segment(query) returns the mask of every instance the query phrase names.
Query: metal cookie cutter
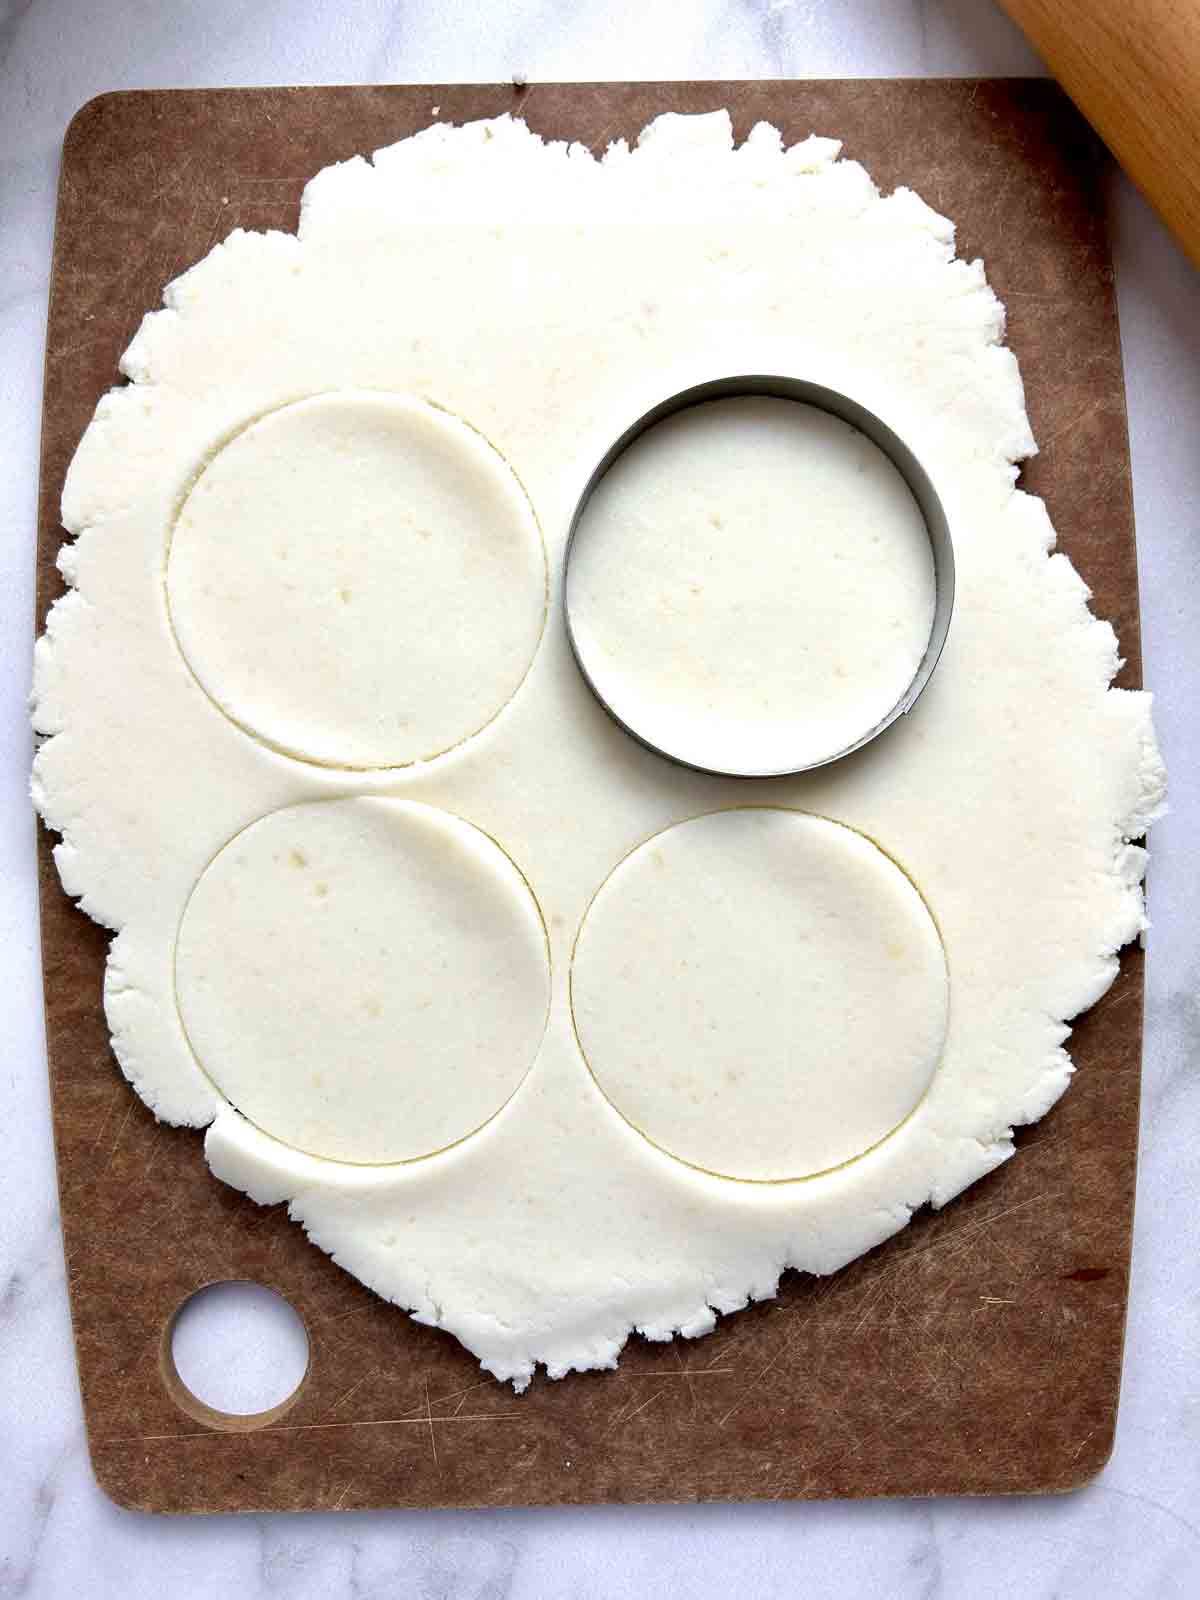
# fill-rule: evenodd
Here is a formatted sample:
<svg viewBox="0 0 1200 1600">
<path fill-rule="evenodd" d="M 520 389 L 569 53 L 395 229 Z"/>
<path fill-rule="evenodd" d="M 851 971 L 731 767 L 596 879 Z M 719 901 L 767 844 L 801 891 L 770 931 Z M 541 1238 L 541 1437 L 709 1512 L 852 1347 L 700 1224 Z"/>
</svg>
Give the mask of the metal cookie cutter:
<svg viewBox="0 0 1200 1600">
<path fill-rule="evenodd" d="M 564 612 L 569 642 L 579 671 L 604 710 L 638 743 L 679 765 L 712 775 L 739 777 L 780 777 L 818 768 L 863 748 L 914 706 L 936 668 L 947 637 L 954 603 L 955 567 L 951 535 L 944 509 L 930 478 L 910 448 L 880 417 L 846 394 L 806 379 L 778 374 L 747 374 L 711 379 L 670 395 L 635 420 L 608 448 L 590 474 L 573 510 L 566 543 L 563 582 Z M 569 576 L 576 537 L 591 497 L 608 470 L 639 437 L 666 417 L 710 401 L 747 396 L 762 396 L 797 401 L 824 411 L 853 426 L 877 446 L 901 475 L 917 504 L 927 530 L 933 559 L 935 591 L 934 617 L 924 653 L 906 689 L 885 716 L 841 748 L 816 760 L 748 773 L 721 761 L 719 749 L 702 762 L 686 758 L 656 743 L 614 710 L 589 670 L 574 627 Z"/>
</svg>

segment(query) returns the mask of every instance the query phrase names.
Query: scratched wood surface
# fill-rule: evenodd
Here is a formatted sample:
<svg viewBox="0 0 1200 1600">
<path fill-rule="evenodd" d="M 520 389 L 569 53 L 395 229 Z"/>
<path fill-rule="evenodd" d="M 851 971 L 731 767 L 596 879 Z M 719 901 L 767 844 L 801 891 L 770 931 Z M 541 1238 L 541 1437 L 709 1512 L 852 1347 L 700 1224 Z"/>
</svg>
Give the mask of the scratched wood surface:
<svg viewBox="0 0 1200 1600">
<path fill-rule="evenodd" d="M 1104 1465 L 1113 1439 L 1121 1365 L 1136 1149 L 1142 1007 L 1142 956 L 1127 951 L 1117 985 L 1076 1030 L 1071 1047 L 1080 1072 L 1067 1096 L 1041 1124 L 1019 1136 L 1019 1156 L 938 1214 L 923 1213 L 898 1237 L 828 1281 L 788 1275 L 779 1298 L 724 1319 L 707 1339 L 658 1346 L 632 1339 L 616 1371 L 537 1381 L 523 1398 L 489 1380 L 452 1337 L 414 1324 L 310 1248 L 280 1207 L 264 1211 L 208 1176 L 197 1133 L 159 1126 L 125 1083 L 111 1056 L 99 1000 L 106 936 L 63 896 L 43 836 L 41 890 L 48 1045 L 63 1222 L 82 1395 L 95 1474 L 109 1495 L 126 1505 L 174 1512 L 1047 1491 L 1077 1486 Z M 344 88 L 135 93 L 102 97 L 79 112 L 65 140 L 49 317 L 39 535 L 39 618 L 57 593 L 58 497 L 71 453 L 143 312 L 156 305 L 162 285 L 233 227 L 294 227 L 301 184 L 322 165 L 392 141 L 426 124 L 433 106 L 455 120 L 520 108 L 539 132 L 601 146 L 663 110 L 732 109 L 739 137 L 764 116 L 795 140 L 814 130 L 839 136 L 885 188 L 907 182 L 958 222 L 961 253 L 983 256 L 1008 313 L 1042 455 L 1025 470 L 1025 485 L 1046 497 L 1062 540 L 1120 633 L 1126 685 L 1140 681 L 1139 629 L 1123 384 L 1111 269 L 1098 198 L 1105 157 L 1084 124 L 1051 84 L 1010 80 Z M 199 1285 L 232 1277 L 269 1283 L 289 1298 L 308 1326 L 311 1367 L 293 1402 L 239 1432 L 186 1401 L 163 1358 L 173 1312 Z"/>
</svg>

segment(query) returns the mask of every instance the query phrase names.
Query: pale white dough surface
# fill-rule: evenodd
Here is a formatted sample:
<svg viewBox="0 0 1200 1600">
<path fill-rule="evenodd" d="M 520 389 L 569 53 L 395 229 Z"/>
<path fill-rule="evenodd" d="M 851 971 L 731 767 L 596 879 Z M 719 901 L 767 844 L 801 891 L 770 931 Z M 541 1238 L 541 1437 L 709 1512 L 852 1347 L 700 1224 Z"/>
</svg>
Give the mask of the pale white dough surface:
<svg viewBox="0 0 1200 1600">
<path fill-rule="evenodd" d="M 189 489 L 171 533 L 166 591 L 177 640 L 201 685 L 236 723 L 289 754 L 333 766 L 390 767 L 437 755 L 478 731 L 516 691 L 532 659 L 546 614 L 546 567 L 540 532 L 521 487 L 498 454 L 463 421 L 413 398 L 354 392 L 310 398 L 269 413 L 220 446 Z"/>
<path fill-rule="evenodd" d="M 608 470 L 589 501 L 574 539 L 567 588 L 575 645 L 592 681 L 624 723 L 659 748 L 698 766 L 756 774 L 800 769 L 837 754 L 879 724 L 908 690 L 928 642 L 936 602 L 932 551 L 921 513 L 900 473 L 874 443 L 841 419 L 812 406 L 777 398 L 748 396 L 708 402 L 669 417 L 643 434 Z"/>
<path fill-rule="evenodd" d="M 261 1130 L 313 1155 L 366 1164 L 412 1159 L 441 1150 L 476 1130 L 508 1100 L 533 1062 L 545 1024 L 550 989 L 546 939 L 534 899 L 516 869 L 487 835 L 443 811 L 408 801 L 363 797 L 298 805 L 275 812 L 235 836 L 203 873 L 183 914 L 175 958 L 179 1011 L 192 1049 L 222 1094 Z"/>
<path fill-rule="evenodd" d="M 572 960 L 571 1004 L 579 1042 L 600 1087 L 630 1123 L 670 1154 L 723 1176 L 763 1181 L 807 1177 L 858 1157 L 896 1128 L 920 1101 L 940 1060 L 947 1026 L 948 990 L 945 955 L 932 917 L 905 873 L 861 833 L 808 814 L 758 806 L 712 813 L 674 826 L 638 847 L 606 880 L 585 915 Z"/>
<path fill-rule="evenodd" d="M 1067 1022 L 1111 984 L 1118 948 L 1143 928 L 1141 833 L 1161 808 L 1163 779 L 1145 694 L 1110 690 L 1118 644 L 1055 541 L 1042 503 L 1015 489 L 1016 462 L 1033 450 L 1015 358 L 1002 346 L 1003 314 L 978 265 L 954 260 L 952 226 L 904 189 L 887 198 L 825 138 L 786 150 L 766 126 L 734 151 L 726 115 L 656 121 L 633 152 L 618 144 L 601 164 L 580 147 L 548 146 L 510 120 L 430 132 L 320 174 L 307 186 L 298 235 L 236 233 L 169 287 L 122 359 L 130 383 L 102 400 L 65 483 L 63 569 L 73 588 L 53 611 L 36 656 L 36 801 L 57 831 L 62 879 L 89 914 L 115 930 L 104 996 L 117 1056 L 133 1085 L 163 1119 L 204 1126 L 213 1172 L 265 1203 L 284 1200 L 315 1242 L 386 1297 L 456 1334 L 493 1373 L 524 1385 L 539 1361 L 553 1372 L 614 1362 L 632 1327 L 655 1337 L 705 1332 L 716 1315 L 773 1292 L 784 1267 L 828 1273 L 901 1228 L 920 1204 L 940 1205 L 1012 1154 L 1011 1127 L 1038 1118 L 1068 1086 Z M 571 663 L 558 604 L 563 534 L 584 473 L 623 426 L 664 394 L 721 371 L 790 368 L 854 394 L 888 420 L 932 470 L 955 534 L 958 588 L 951 638 L 934 681 L 905 721 L 850 761 L 766 786 L 689 774 L 636 747 L 599 709 Z M 306 765 L 246 736 L 198 685 L 172 638 L 162 577 L 172 516 L 198 471 L 238 429 L 306 396 L 369 388 L 432 402 L 481 432 L 524 485 L 546 539 L 552 609 L 521 688 L 481 733 L 434 761 L 376 774 Z M 569 955 L 588 904 L 622 858 L 673 823 L 749 801 L 812 812 L 857 828 L 905 866 L 938 922 L 951 981 L 945 1055 L 915 1113 L 865 1157 L 808 1182 L 748 1184 L 697 1171 L 652 1146 L 603 1097 L 578 1052 L 568 1002 Z M 495 840 L 528 881 L 549 932 L 550 1015 L 536 1062 L 500 1113 L 449 1151 L 406 1165 L 356 1166 L 312 1158 L 255 1128 L 220 1096 L 189 1050 L 172 985 L 177 929 L 195 882 L 235 833 L 284 806 L 357 794 L 406 798 L 462 818 Z"/>
</svg>

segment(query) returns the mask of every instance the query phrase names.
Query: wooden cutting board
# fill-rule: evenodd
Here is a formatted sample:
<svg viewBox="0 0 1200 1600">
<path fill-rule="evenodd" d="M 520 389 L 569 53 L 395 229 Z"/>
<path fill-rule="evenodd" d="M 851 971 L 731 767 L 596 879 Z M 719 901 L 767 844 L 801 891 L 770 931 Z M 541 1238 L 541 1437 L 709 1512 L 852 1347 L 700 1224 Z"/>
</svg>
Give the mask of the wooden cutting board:
<svg viewBox="0 0 1200 1600">
<path fill-rule="evenodd" d="M 924 1212 L 899 1236 L 828 1281 L 788 1275 L 779 1298 L 725 1319 L 701 1342 L 630 1343 L 617 1371 L 537 1380 L 523 1398 L 488 1379 L 453 1337 L 413 1324 L 311 1248 L 280 1207 L 264 1211 L 208 1175 L 197 1132 L 159 1126 L 123 1080 L 110 1053 L 99 997 L 107 937 L 64 897 L 42 837 L 41 894 L 48 1047 L 63 1224 L 82 1396 L 95 1473 L 120 1504 L 173 1512 L 1058 1491 L 1086 1482 L 1107 1460 L 1114 1435 L 1124 1329 L 1136 1156 L 1142 1010 L 1142 954 L 1126 951 L 1118 983 L 1077 1029 L 1071 1045 L 1079 1076 L 1058 1108 L 1018 1139 L 1018 1156 L 938 1214 Z M 813 131 L 840 136 L 885 189 L 904 182 L 958 222 L 960 253 L 982 256 L 1004 302 L 1042 454 L 1025 470 L 1024 486 L 1045 496 L 1062 541 L 1121 637 L 1125 686 L 1140 682 L 1139 620 L 1121 351 L 1100 194 L 1107 161 L 1093 135 L 1055 87 L 1042 81 L 911 81 L 364 87 L 126 93 L 95 99 L 74 118 L 65 140 L 49 313 L 39 532 L 39 619 L 57 593 L 58 497 L 72 451 L 127 342 L 165 284 L 235 226 L 294 228 L 302 183 L 326 163 L 397 140 L 439 116 L 459 120 L 519 110 L 541 134 L 602 146 L 665 110 L 731 109 L 739 138 L 767 117 L 792 141 Z M 310 1335 L 311 1366 L 294 1402 L 258 1425 L 234 1431 L 179 1401 L 163 1359 L 172 1314 L 199 1285 L 237 1277 L 275 1286 L 299 1311 Z"/>
</svg>

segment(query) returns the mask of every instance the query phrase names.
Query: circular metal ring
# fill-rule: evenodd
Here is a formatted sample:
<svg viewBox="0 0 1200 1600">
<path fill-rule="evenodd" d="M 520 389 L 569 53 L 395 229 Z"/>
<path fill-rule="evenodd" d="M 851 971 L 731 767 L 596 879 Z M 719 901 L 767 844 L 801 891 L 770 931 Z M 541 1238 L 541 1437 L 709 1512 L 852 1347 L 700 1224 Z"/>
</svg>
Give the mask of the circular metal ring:
<svg viewBox="0 0 1200 1600">
<path fill-rule="evenodd" d="M 563 569 L 563 607 L 569 643 L 579 671 L 598 702 L 614 721 L 639 744 L 683 767 L 712 775 L 738 777 L 781 777 L 822 767 L 863 748 L 914 706 L 936 668 L 948 635 L 955 594 L 955 561 L 948 519 L 930 477 L 907 443 L 878 416 L 852 397 L 811 380 L 778 374 L 741 374 L 707 380 L 666 397 L 632 422 L 606 450 L 589 475 L 575 504 L 568 530 Z M 571 559 L 580 525 L 596 487 L 621 455 L 649 429 L 674 414 L 711 401 L 745 396 L 770 397 L 796 401 L 823 410 L 856 428 L 882 451 L 902 477 L 919 508 L 928 535 L 933 559 L 935 593 L 934 616 L 925 650 L 910 683 L 885 716 L 841 748 L 812 762 L 747 773 L 714 760 L 701 763 L 684 757 L 648 739 L 611 706 L 585 664 L 573 624 L 569 580 Z"/>
</svg>

